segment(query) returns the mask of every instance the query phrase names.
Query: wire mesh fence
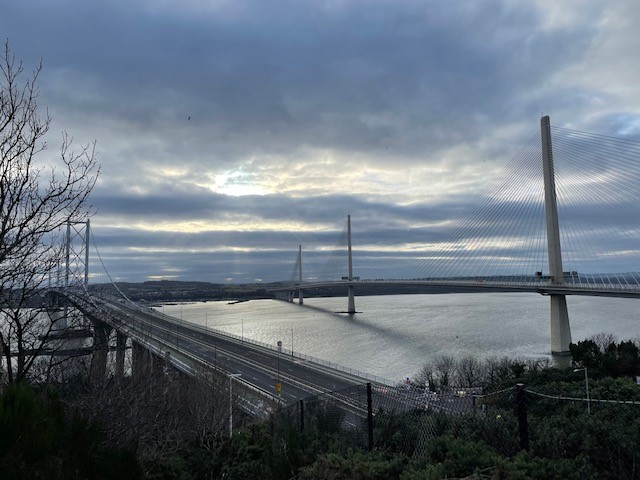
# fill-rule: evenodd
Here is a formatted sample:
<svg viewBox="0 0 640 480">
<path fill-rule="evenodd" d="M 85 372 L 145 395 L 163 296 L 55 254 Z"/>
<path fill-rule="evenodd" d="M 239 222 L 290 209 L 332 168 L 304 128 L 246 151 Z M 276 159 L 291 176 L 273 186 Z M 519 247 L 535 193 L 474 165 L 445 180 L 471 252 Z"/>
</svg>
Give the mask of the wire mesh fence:
<svg viewBox="0 0 640 480">
<path fill-rule="evenodd" d="M 437 438 L 449 437 L 483 444 L 507 458 L 513 458 L 523 451 L 545 461 L 558 461 L 580 471 L 579 478 L 640 478 L 640 401 L 609 399 L 591 399 L 554 395 L 520 385 L 484 394 L 477 389 L 454 389 L 437 393 L 422 389 L 365 384 L 306 398 L 279 410 L 271 417 L 271 432 L 273 440 L 281 444 L 295 441 L 320 442 L 340 448 L 381 449 L 403 453 L 410 457 L 429 455 Z"/>
</svg>

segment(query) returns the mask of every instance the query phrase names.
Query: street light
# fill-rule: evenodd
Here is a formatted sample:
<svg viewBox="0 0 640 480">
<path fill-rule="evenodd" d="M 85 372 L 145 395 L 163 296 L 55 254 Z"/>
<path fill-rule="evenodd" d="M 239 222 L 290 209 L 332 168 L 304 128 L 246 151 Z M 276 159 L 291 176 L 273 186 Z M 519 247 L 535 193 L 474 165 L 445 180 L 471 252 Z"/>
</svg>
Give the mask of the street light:
<svg viewBox="0 0 640 480">
<path fill-rule="evenodd" d="M 584 369 L 585 379 L 585 386 L 587 402 L 588 414 L 590 414 L 590 399 L 589 395 L 588 376 L 588 372 L 587 367 L 582 367 L 584 368 L 579 368 L 572 370 L 575 372 L 583 371 Z"/>
<path fill-rule="evenodd" d="M 280 404 L 281 400 L 282 382 L 281 383 L 280 372 L 280 355 L 282 351 L 282 341 L 279 340 L 277 343 L 278 350 L 277 359 L 277 378 L 276 389 L 278 393 L 278 403 Z"/>
<path fill-rule="evenodd" d="M 237 373 L 233 374 L 228 374 L 230 382 L 229 391 L 229 414 L 230 412 L 229 421 L 229 430 L 230 438 L 232 437 L 233 431 L 233 411 L 232 388 L 232 382 L 233 378 L 239 378 L 241 375 L 241 373 Z"/>
</svg>

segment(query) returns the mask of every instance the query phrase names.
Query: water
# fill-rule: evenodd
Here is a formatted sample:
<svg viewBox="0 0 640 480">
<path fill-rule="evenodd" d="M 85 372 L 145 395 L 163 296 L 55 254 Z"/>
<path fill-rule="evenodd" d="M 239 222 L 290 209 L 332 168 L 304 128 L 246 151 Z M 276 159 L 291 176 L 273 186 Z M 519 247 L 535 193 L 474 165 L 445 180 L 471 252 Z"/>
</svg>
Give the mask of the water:
<svg viewBox="0 0 640 480">
<path fill-rule="evenodd" d="M 513 357 L 550 357 L 549 298 L 529 293 L 467 293 L 459 294 L 399 295 L 356 297 L 356 306 L 359 313 L 354 316 L 336 312 L 345 310 L 347 298 L 305 298 L 303 306 L 274 300 L 256 300 L 230 305 L 226 301 L 163 306 L 165 313 L 208 327 L 274 345 L 280 340 L 285 348 L 303 353 L 396 381 L 415 374 L 427 362 L 443 354 L 459 357 L 469 354 L 482 358 L 507 355 Z M 571 296 L 567 298 L 574 342 L 602 332 L 612 333 L 623 339 L 640 338 L 640 323 L 637 312 L 640 300 L 633 299 Z"/>
</svg>

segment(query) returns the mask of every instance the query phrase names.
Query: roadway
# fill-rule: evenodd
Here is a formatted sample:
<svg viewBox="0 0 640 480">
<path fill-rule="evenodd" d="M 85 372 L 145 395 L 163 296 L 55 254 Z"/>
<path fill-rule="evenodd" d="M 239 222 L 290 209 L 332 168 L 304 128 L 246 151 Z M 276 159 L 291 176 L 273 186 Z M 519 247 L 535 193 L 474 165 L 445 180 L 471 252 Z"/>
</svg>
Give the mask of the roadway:
<svg viewBox="0 0 640 480">
<path fill-rule="evenodd" d="M 223 373 L 241 373 L 239 381 L 286 404 L 314 395 L 347 388 L 366 383 L 366 379 L 342 372 L 296 357 L 236 339 L 205 328 L 164 315 L 152 309 L 145 309 L 129 306 L 123 303 L 101 299 L 94 299 L 95 304 L 99 306 L 103 315 L 108 311 L 113 320 L 102 318 L 116 328 L 122 323 L 135 330 L 145 337 L 161 343 L 167 351 L 174 351 L 199 360 L 201 366 Z M 277 389 L 278 382 L 282 387 L 279 396 Z"/>
<path fill-rule="evenodd" d="M 345 280 L 323 281 L 304 283 L 302 285 L 296 284 L 268 288 L 268 292 L 282 292 L 344 286 L 377 286 L 381 287 L 400 286 L 449 287 L 460 287 L 479 292 L 493 291 L 498 292 L 530 292 L 545 295 L 565 295 L 598 296 L 629 298 L 640 298 L 640 285 L 636 284 L 614 283 L 610 284 L 580 283 L 567 282 L 562 284 L 554 284 L 546 282 L 521 282 L 517 281 L 509 282 L 503 282 L 480 279 L 471 280 L 457 279 L 413 280 Z"/>
</svg>

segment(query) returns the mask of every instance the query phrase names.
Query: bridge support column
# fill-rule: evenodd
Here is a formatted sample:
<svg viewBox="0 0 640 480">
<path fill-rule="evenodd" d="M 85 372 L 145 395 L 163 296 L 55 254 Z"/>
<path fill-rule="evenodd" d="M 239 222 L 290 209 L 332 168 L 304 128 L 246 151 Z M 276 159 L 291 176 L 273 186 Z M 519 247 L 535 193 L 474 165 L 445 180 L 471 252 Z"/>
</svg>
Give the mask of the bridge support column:
<svg viewBox="0 0 640 480">
<path fill-rule="evenodd" d="M 548 116 L 541 117 L 542 151 L 545 199 L 545 208 L 547 232 L 549 269 L 551 281 L 554 285 L 562 285 L 564 280 L 563 273 L 557 204 L 550 121 Z M 565 295 L 551 295 L 551 349 L 553 354 L 568 354 L 571 341 L 571 335 L 569 319 Z"/>
<path fill-rule="evenodd" d="M 91 378 L 95 381 L 103 381 L 106 376 L 107 357 L 109 345 L 109 335 L 111 331 L 111 327 L 107 324 L 96 320 L 93 325 L 94 334 L 93 341 L 93 349 L 91 363 Z"/>
<path fill-rule="evenodd" d="M 164 359 L 148 351 L 148 353 L 150 360 L 151 374 L 157 377 L 161 377 L 165 375 L 167 371 L 167 366 Z"/>
<path fill-rule="evenodd" d="M 355 302 L 354 287 L 349 285 L 348 290 L 348 309 L 347 313 L 350 314 L 354 314 L 356 313 Z"/>
<path fill-rule="evenodd" d="M 148 354 L 148 351 L 140 344 L 132 340 L 132 376 L 136 379 L 142 379 L 146 375 L 147 375 L 150 369 Z"/>
<path fill-rule="evenodd" d="M 115 375 L 118 380 L 122 379 L 124 376 L 124 364 L 126 349 L 127 336 L 117 331 L 116 336 L 116 354 Z"/>
<path fill-rule="evenodd" d="M 52 330 L 63 330 L 67 328 L 66 308 L 59 307 L 55 307 L 48 310 L 48 314 L 51 322 Z"/>
<path fill-rule="evenodd" d="M 550 295 L 551 303 L 551 350 L 553 354 L 558 354 L 565 355 L 569 353 L 569 345 L 571 342 L 571 331 L 565 295 Z"/>
</svg>

